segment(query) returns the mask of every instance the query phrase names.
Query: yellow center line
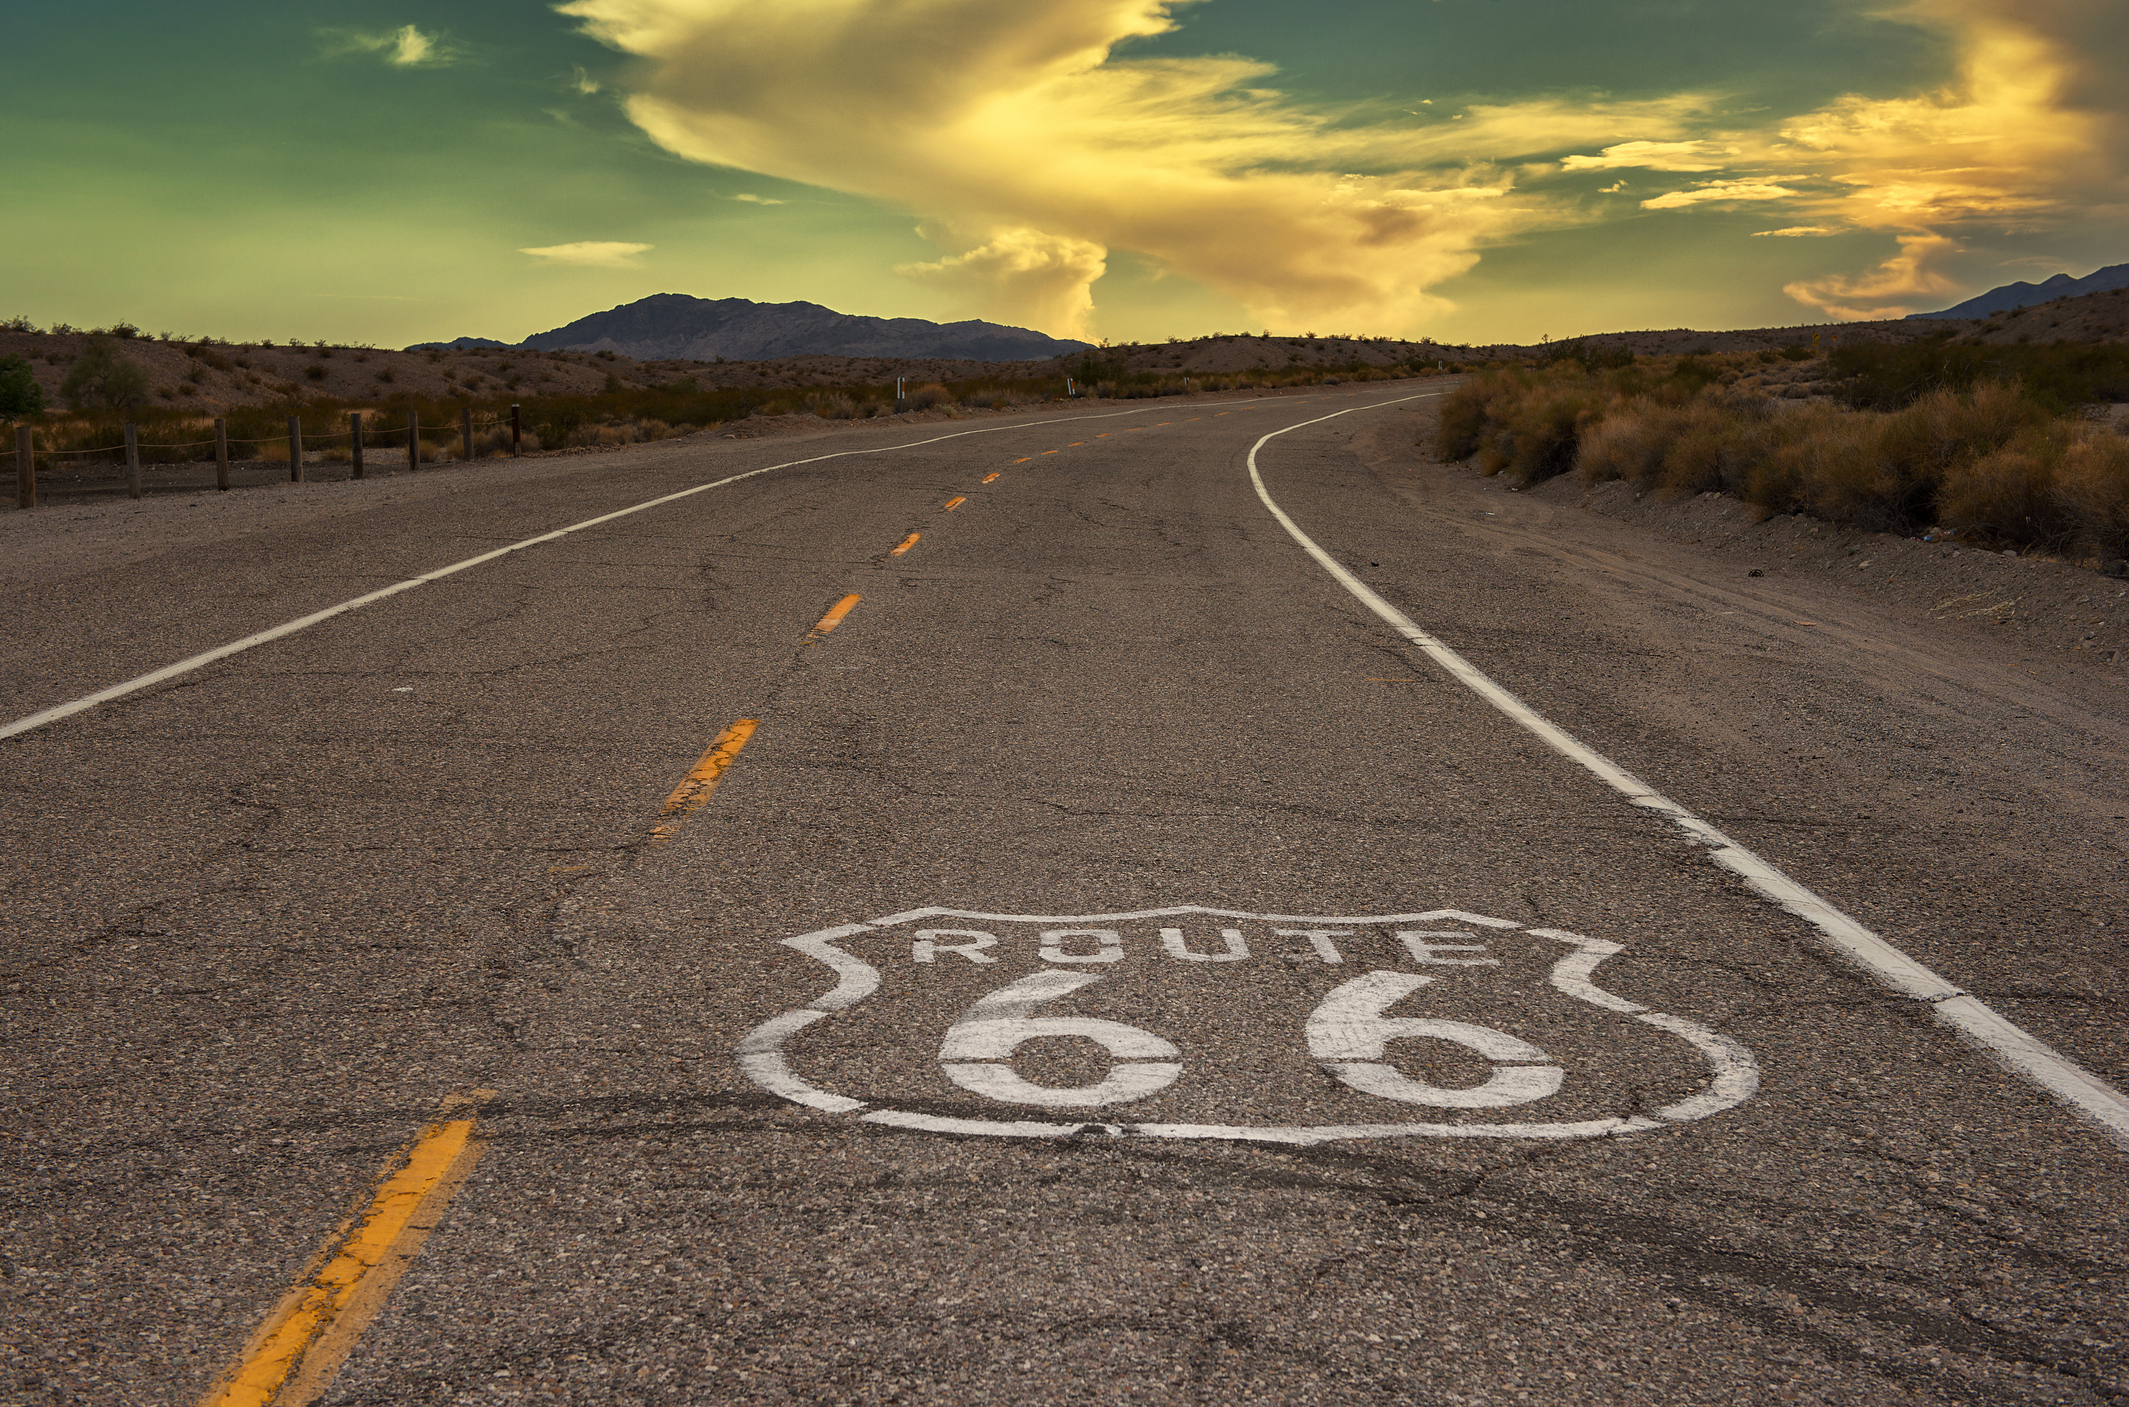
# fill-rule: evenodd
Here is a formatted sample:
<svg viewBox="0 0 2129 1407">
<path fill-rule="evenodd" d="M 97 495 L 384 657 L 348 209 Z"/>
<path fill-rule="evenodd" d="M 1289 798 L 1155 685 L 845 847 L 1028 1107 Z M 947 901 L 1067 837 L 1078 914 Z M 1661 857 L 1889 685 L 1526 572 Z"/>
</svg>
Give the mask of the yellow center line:
<svg viewBox="0 0 2129 1407">
<path fill-rule="evenodd" d="M 952 511 L 967 501 L 964 497 L 958 497 L 958 496 L 947 501 L 944 506 L 947 511 Z"/>
<path fill-rule="evenodd" d="M 757 719 L 740 719 L 722 732 L 668 797 L 659 814 L 668 821 L 653 828 L 650 838 L 654 844 L 668 841 L 686 818 L 707 803 L 717 787 L 722 776 L 759 724 Z"/>
<path fill-rule="evenodd" d="M 1043 452 L 1044 455 L 1051 455 L 1059 453 L 1061 451 L 1052 449 L 1052 450 Z"/>
<path fill-rule="evenodd" d="M 918 543 L 920 539 L 920 534 L 913 532 L 890 552 L 890 556 L 899 556 L 904 554 Z"/>
<path fill-rule="evenodd" d="M 982 482 L 987 484 L 994 481 L 1000 477 L 1000 473 L 994 472 L 985 477 Z"/>
<path fill-rule="evenodd" d="M 1015 464 L 1029 462 L 1032 457 L 1024 457 L 1011 462 Z"/>
<path fill-rule="evenodd" d="M 862 598 L 856 594 L 850 594 L 843 598 L 825 614 L 809 634 L 805 642 L 810 645 L 834 630 Z"/>
<path fill-rule="evenodd" d="M 439 1119 L 426 1127 L 398 1167 L 388 1166 L 364 1211 L 344 1222 L 314 1259 L 302 1282 L 289 1292 L 262 1323 L 231 1368 L 201 1402 L 204 1407 L 302 1407 L 322 1395 L 366 1327 L 374 1319 L 481 1155 L 474 1118 Z M 453 1097 L 446 1108 L 463 1108 L 469 1097 Z M 492 1096 L 484 1089 L 470 1098 Z"/>
<path fill-rule="evenodd" d="M 1070 442 L 1067 447 L 1079 447 L 1081 446 L 1086 442 Z"/>
</svg>

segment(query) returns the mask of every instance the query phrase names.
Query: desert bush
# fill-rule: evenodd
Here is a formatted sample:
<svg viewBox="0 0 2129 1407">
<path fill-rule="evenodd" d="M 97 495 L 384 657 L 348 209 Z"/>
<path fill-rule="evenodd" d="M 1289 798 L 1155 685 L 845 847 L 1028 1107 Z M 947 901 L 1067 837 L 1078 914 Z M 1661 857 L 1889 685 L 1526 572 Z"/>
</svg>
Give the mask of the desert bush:
<svg viewBox="0 0 2129 1407">
<path fill-rule="evenodd" d="M 2129 560 L 2129 443 L 2120 436 L 2087 431 L 2069 444 L 2057 468 L 2056 501 L 2072 525 L 2079 540 L 2105 561 Z"/>
<path fill-rule="evenodd" d="M 45 406 L 43 393 L 30 362 L 20 355 L 11 354 L 0 359 L 0 420 L 19 420 L 42 415 Z"/>
<path fill-rule="evenodd" d="M 96 336 L 74 361 L 60 387 L 60 395 L 78 409 L 125 410 L 145 402 L 150 394 L 150 382 L 147 372 L 135 363 L 117 355 L 107 340 Z"/>
<path fill-rule="evenodd" d="M 816 392 L 806 396 L 804 402 L 806 410 L 822 419 L 843 420 L 851 419 L 857 416 L 857 403 L 849 396 L 839 392 Z"/>
<path fill-rule="evenodd" d="M 951 405 L 953 401 L 952 393 L 944 386 L 936 383 L 931 383 L 917 388 L 908 395 L 907 400 L 910 409 L 917 411 L 927 410 L 937 406 Z"/>
</svg>

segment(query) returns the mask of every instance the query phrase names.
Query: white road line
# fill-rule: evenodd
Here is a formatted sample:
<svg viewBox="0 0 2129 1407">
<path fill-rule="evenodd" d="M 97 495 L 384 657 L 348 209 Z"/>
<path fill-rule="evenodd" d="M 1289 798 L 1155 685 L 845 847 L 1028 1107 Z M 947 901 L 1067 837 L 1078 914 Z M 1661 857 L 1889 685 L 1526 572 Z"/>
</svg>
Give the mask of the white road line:
<svg viewBox="0 0 2129 1407">
<path fill-rule="evenodd" d="M 1248 453 L 1247 467 L 1258 497 L 1297 543 L 1347 591 L 1456 678 L 1554 750 L 1585 768 L 1635 805 L 1660 813 L 1707 850 L 1716 864 L 1740 877 L 1749 888 L 1818 928 L 1826 944 L 1895 992 L 1928 1004 L 1933 1016 L 2013 1073 L 2039 1085 L 2095 1125 L 2118 1146 L 2129 1152 L 2129 1098 L 2006 1019 L 1954 984 L 1906 955 L 1814 892 L 1541 716 L 1357 578 L 1313 541 L 1271 497 L 1257 465 L 1258 453 L 1272 438 L 1343 415 L 1444 393 L 1435 392 L 1355 407 L 1285 427 L 1260 438 Z"/>
<path fill-rule="evenodd" d="M 96 692 L 13 721 L 0 728 L 0 740 L 25 733 L 196 670 L 214 662 L 300 632 L 335 617 L 516 552 L 590 528 L 779 469 L 802 466 L 840 458 L 886 453 L 976 435 L 1037 428 L 1054 424 L 1156 413 L 1160 407 L 1144 407 L 1128 411 L 1065 417 L 964 431 L 901 444 L 834 453 L 767 466 L 650 500 L 502 547 L 397 583 L 195 655 Z M 1263 402 L 1238 403 L 1252 407 Z"/>
</svg>

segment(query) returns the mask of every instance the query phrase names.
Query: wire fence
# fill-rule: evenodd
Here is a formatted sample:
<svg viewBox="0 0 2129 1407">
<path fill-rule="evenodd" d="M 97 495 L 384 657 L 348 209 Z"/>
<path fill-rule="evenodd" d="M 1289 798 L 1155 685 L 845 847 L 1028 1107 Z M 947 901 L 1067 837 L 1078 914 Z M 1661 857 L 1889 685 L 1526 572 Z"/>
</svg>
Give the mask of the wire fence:
<svg viewBox="0 0 2129 1407">
<path fill-rule="evenodd" d="M 37 504 L 36 468 L 40 458 L 53 468 L 68 458 L 123 456 L 129 497 L 143 497 L 143 455 L 165 463 L 199 462 L 178 452 L 213 448 L 217 489 L 230 489 L 231 446 L 252 446 L 255 460 L 275 457 L 262 452 L 268 447 L 284 447 L 292 482 L 305 483 L 306 444 L 346 442 L 352 478 L 366 478 L 365 448 L 403 451 L 409 472 L 419 471 L 427 449 L 432 463 L 451 445 L 432 446 L 424 436 L 457 435 L 457 459 L 475 459 L 481 448 L 518 458 L 526 445 L 519 405 L 511 405 L 507 415 L 463 409 L 456 424 L 424 425 L 416 411 L 409 411 L 404 424 L 365 425 L 365 412 L 349 412 L 347 431 L 306 432 L 300 416 L 290 416 L 283 435 L 238 437 L 227 434 L 227 417 L 214 418 L 214 439 L 177 442 L 141 442 L 136 423 L 123 422 L 121 443 L 67 448 L 36 447 L 34 427 L 16 425 L 13 446 L 0 452 L 0 460 L 13 460 L 18 484 L 17 507 L 32 508 Z"/>
</svg>

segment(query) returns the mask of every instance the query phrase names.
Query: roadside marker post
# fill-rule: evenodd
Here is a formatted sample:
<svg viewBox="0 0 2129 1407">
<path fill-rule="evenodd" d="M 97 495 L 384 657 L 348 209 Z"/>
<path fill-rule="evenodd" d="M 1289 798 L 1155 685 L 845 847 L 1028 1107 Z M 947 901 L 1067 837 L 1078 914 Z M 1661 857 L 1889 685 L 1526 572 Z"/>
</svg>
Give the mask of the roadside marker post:
<svg viewBox="0 0 2129 1407">
<path fill-rule="evenodd" d="M 417 411 L 409 410 L 407 418 L 407 451 L 409 473 L 418 472 L 420 460 L 420 449 L 418 415 Z"/>
<path fill-rule="evenodd" d="M 304 483 L 302 435 L 300 417 L 291 415 L 288 420 L 288 435 L 290 462 L 290 483 Z"/>
<path fill-rule="evenodd" d="M 227 492 L 230 488 L 227 425 L 226 417 L 215 417 L 214 422 L 217 490 Z"/>
<path fill-rule="evenodd" d="M 28 425 L 16 425 L 15 436 L 18 488 L 18 508 L 25 509 L 36 507 L 33 431 Z"/>
<path fill-rule="evenodd" d="M 513 458 L 519 457 L 521 453 L 521 445 L 522 431 L 520 405 L 514 404 L 510 407 L 511 423 L 511 449 Z"/>
<path fill-rule="evenodd" d="M 349 417 L 351 445 L 351 477 L 358 480 L 365 478 L 362 435 L 362 416 L 360 412 L 351 412 Z"/>
<path fill-rule="evenodd" d="M 142 474 L 138 451 L 136 424 L 127 421 L 123 426 L 128 478 L 129 497 L 136 500 L 142 498 Z"/>
<path fill-rule="evenodd" d="M 474 455 L 473 442 L 472 410 L 469 405 L 461 408 L 461 418 L 462 460 L 471 461 Z"/>
</svg>

